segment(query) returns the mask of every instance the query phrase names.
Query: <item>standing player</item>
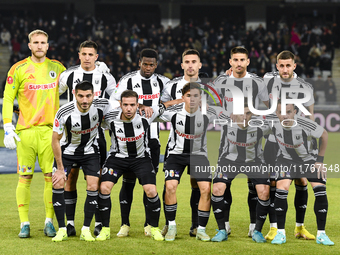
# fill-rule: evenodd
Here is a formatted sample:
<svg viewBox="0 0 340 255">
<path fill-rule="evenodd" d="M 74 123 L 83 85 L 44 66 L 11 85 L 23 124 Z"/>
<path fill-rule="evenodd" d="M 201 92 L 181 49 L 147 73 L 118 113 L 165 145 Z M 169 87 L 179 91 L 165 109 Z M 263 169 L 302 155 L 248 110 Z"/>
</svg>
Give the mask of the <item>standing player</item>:
<svg viewBox="0 0 340 255">
<path fill-rule="evenodd" d="M 199 83 L 191 82 L 185 85 L 182 90 L 184 104 L 181 111 L 177 112 L 171 112 L 167 111 L 159 117 L 163 120 L 168 121 L 172 123 L 167 146 L 167 159 L 164 165 L 166 194 L 165 195 L 165 213 L 169 223 L 168 230 L 165 236 L 165 241 L 174 241 L 177 233 L 177 229 L 175 220 L 177 209 L 177 204 L 176 191 L 182 175 L 187 166 L 190 173 L 196 180 L 201 194 L 198 206 L 198 227 L 196 235 L 196 239 L 204 241 L 209 241 L 210 237 L 206 234 L 205 229 L 209 218 L 210 212 L 211 184 L 211 177 L 210 172 L 203 173 L 195 173 L 196 167 L 206 170 L 210 165 L 207 156 L 207 140 L 206 133 L 209 122 L 216 118 L 216 112 L 211 108 L 208 109 L 209 112 L 215 112 L 215 114 L 210 114 L 206 115 L 202 114 L 199 106 L 201 105 L 201 86 Z"/>
<path fill-rule="evenodd" d="M 314 104 L 313 89 L 312 85 L 299 78 L 294 71 L 296 67 L 295 59 L 295 55 L 289 51 L 283 51 L 277 55 L 277 62 L 276 66 L 278 71 L 265 74 L 264 79 L 267 85 L 270 100 L 269 104 L 271 105 L 273 99 L 272 96 L 273 90 L 278 91 L 277 95 L 281 98 L 281 88 L 302 88 L 312 96 L 308 102 L 304 103 L 304 105 L 311 114 L 309 118 L 314 121 Z M 314 235 L 310 234 L 304 226 L 304 219 L 307 206 L 308 197 L 307 180 L 306 178 L 299 178 L 294 180 L 296 190 L 294 203 L 296 212 L 296 226 L 294 232 L 295 238 L 315 239 Z M 275 180 L 271 177 L 271 213 L 269 214 L 270 226 L 270 230 L 266 237 L 267 240 L 271 240 L 275 237 L 277 229 L 276 215 L 274 209 L 274 205 L 276 186 Z M 269 135 L 265 145 L 264 152 L 265 161 L 269 165 L 274 166 L 277 157 L 278 149 L 278 145 L 273 135 Z M 287 96 L 294 99 L 300 99 L 306 96 L 302 93 L 289 92 Z M 317 153 L 316 144 L 316 140 L 314 139 L 314 145 L 315 153 Z M 297 115 L 302 115 L 300 110 Z"/>
<path fill-rule="evenodd" d="M 288 207 L 287 200 L 288 192 L 292 179 L 298 178 L 302 176 L 306 176 L 313 189 L 315 197 L 314 210 L 316 217 L 318 230 L 316 241 L 318 244 L 331 245 L 335 245 L 328 237 L 325 232 L 325 228 L 328 209 L 328 203 L 326 189 L 326 173 L 323 165 L 323 161 L 327 145 L 328 137 L 327 131 L 319 125 L 313 121 L 296 115 L 297 110 L 293 104 L 286 105 L 286 114 L 281 113 L 281 103 L 279 99 L 276 112 L 280 122 L 274 122 L 272 129 L 280 149 L 278 158 L 276 164 L 276 168 L 281 169 L 277 174 L 277 178 L 275 200 L 275 209 L 277 217 L 278 229 L 276 235 L 271 244 L 282 244 L 286 242 L 285 227 L 285 220 Z M 313 154 L 313 146 L 312 137 L 316 139 L 320 138 L 319 144 L 320 144 L 318 155 Z"/>
<path fill-rule="evenodd" d="M 255 109 L 258 109 L 261 100 L 268 108 L 269 102 L 268 92 L 263 80 L 263 79 L 254 74 L 247 72 L 247 67 L 250 62 L 247 49 L 238 45 L 231 50 L 230 55 L 229 63 L 232 69 L 232 74 L 230 75 L 223 74 L 217 77 L 214 81 L 214 85 L 220 89 L 224 99 L 223 101 L 224 107 L 228 112 L 233 112 L 233 96 L 231 92 L 223 87 L 227 85 L 236 87 L 240 89 L 245 97 L 248 97 L 248 90 L 252 89 L 252 103 Z M 252 237 L 256 221 L 256 214 L 257 196 L 254 184 L 248 179 L 248 186 L 249 190 L 248 197 L 248 202 L 250 217 L 250 222 L 248 236 Z M 229 221 L 229 215 L 232 199 L 229 182 L 227 184 L 225 191 L 225 202 L 226 206 L 225 215 L 225 227 L 229 235 L 231 231 Z M 222 149 L 220 146 L 220 153 Z M 222 141 L 223 137 L 221 137 Z"/>
<path fill-rule="evenodd" d="M 218 233 L 211 240 L 217 242 L 225 241 L 229 238 L 225 226 L 224 211 L 230 208 L 225 208 L 224 199 L 225 190 L 239 173 L 245 173 L 251 182 L 255 187 L 258 195 L 257 204 L 255 205 L 256 219 L 256 225 L 252 234 L 253 240 L 257 242 L 267 242 L 261 233 L 261 230 L 266 218 L 269 208 L 269 179 L 267 174 L 261 174 L 261 166 L 264 162 L 263 158 L 262 143 L 263 137 L 271 132 L 269 126 L 258 120 L 252 118 L 253 114 L 250 111 L 246 102 L 243 115 L 234 115 L 236 122 L 227 117 L 227 125 L 223 125 L 223 131 L 222 135 L 223 139 L 221 145 L 222 150 L 218 162 L 218 169 L 215 174 L 213 185 L 212 206 L 219 229 Z"/>
<path fill-rule="evenodd" d="M 134 173 L 143 187 L 147 197 L 147 204 L 146 209 L 148 212 L 152 238 L 158 241 L 164 240 L 158 227 L 160 212 L 160 202 L 156 188 L 156 173 L 151 160 L 148 145 L 148 130 L 152 121 L 165 110 L 165 106 L 162 104 L 158 106 L 153 106 L 153 115 L 148 119 L 136 114 L 137 108 L 139 107 L 138 100 L 138 95 L 135 91 L 127 90 L 121 93 L 120 103 L 121 109 L 114 110 L 105 116 L 105 122 L 112 132 L 110 153 L 105 163 L 103 170 L 98 203 L 103 225 L 103 227 L 97 239 L 99 241 L 110 239 L 110 231 L 109 224 L 110 220 L 111 204 L 110 194 L 114 184 L 118 182 L 119 177 L 125 173 Z"/>
<path fill-rule="evenodd" d="M 182 87 L 189 82 L 202 82 L 199 78 L 199 71 L 202 66 L 200 59 L 200 55 L 198 51 L 194 49 L 189 49 L 184 51 L 182 55 L 182 60 L 181 67 L 184 71 L 184 75 L 180 77 L 175 78 L 166 84 L 166 86 L 162 92 L 161 101 L 166 102 L 168 101 L 182 98 Z M 198 224 L 198 205 L 200 198 L 200 192 L 196 179 L 190 178 L 192 190 L 190 201 L 191 210 L 192 214 L 192 225 L 189 232 L 189 236 L 196 236 Z M 161 232 L 165 236 L 167 232 L 168 228 L 168 222 L 166 218 L 166 224 Z M 163 197 L 165 193 L 165 188 L 164 186 Z"/>
<path fill-rule="evenodd" d="M 41 168 L 45 178 L 44 197 L 46 216 L 44 231 L 45 235 L 53 237 L 56 233 L 52 223 L 54 212 L 52 202 L 52 176 L 53 154 L 51 146 L 53 119 L 59 107 L 58 79 L 60 74 L 66 69 L 59 61 L 47 59 L 46 54 L 49 46 L 47 33 L 41 30 L 34 30 L 29 35 L 29 41 L 28 46 L 32 53 L 31 57 L 26 58 L 12 66 L 8 74 L 4 95 L 2 114 L 5 134 L 4 141 L 5 146 L 10 149 L 14 149 L 18 146 L 17 151 L 19 180 L 16 192 L 17 203 L 21 225 L 21 230 L 18 237 L 25 238 L 30 237 L 30 223 L 28 217 L 28 212 L 30 201 L 30 188 L 37 156 Z M 15 98 L 17 98 L 20 110 L 18 122 L 16 128 L 12 125 L 13 103 Z"/>
<path fill-rule="evenodd" d="M 53 204 L 58 222 L 59 228 L 57 234 L 51 241 L 59 242 L 67 239 L 68 235 L 65 225 L 65 206 L 64 187 L 67 177 L 74 165 L 81 166 L 84 172 L 87 184 L 87 195 L 84 207 L 84 224 L 81 231 L 80 240 L 91 241 L 95 241 L 90 232 L 90 225 L 97 206 L 98 194 L 98 188 L 100 168 L 99 147 L 96 138 L 103 118 L 111 108 L 109 101 L 106 99 L 94 99 L 94 89 L 92 84 L 87 81 L 82 81 L 77 84 L 75 88 L 75 101 L 70 102 L 59 109 L 56 115 L 53 128 L 52 147 L 55 158 L 54 171 L 52 179 L 53 183 Z M 60 142 L 65 131 L 66 137 L 65 141 Z"/>
<path fill-rule="evenodd" d="M 155 50 L 146 48 L 141 51 L 139 63 L 140 70 L 131 72 L 123 76 L 118 83 L 117 89 L 112 97 L 119 102 L 122 92 L 128 89 L 135 91 L 138 95 L 138 103 L 147 106 L 157 106 L 160 102 L 160 95 L 165 85 L 169 80 L 167 77 L 154 73 L 156 68 L 157 68 L 158 54 Z M 124 237 L 128 235 L 130 227 L 129 217 L 133 198 L 133 191 L 137 177 L 132 173 L 124 173 L 122 187 L 119 195 L 121 212 L 121 228 L 117 236 Z M 150 129 L 148 131 L 148 139 L 152 162 L 155 171 L 158 172 L 159 159 L 160 155 L 159 128 L 159 123 L 151 123 Z M 150 219 L 147 208 L 147 197 L 144 192 L 143 201 L 145 209 L 146 219 L 144 226 L 144 230 L 146 237 L 151 235 L 149 223 Z"/>
<path fill-rule="evenodd" d="M 90 82 L 94 87 L 94 98 L 109 98 L 115 89 L 116 85 L 116 82 L 113 76 L 108 72 L 103 72 L 96 64 L 98 47 L 96 43 L 92 41 L 83 41 L 79 47 L 79 54 L 80 65 L 74 66 L 69 68 L 60 75 L 59 81 L 60 85 L 59 90 L 60 94 L 64 93 L 68 88 L 68 97 L 69 101 L 75 100 L 75 86 L 80 82 L 85 80 Z M 77 200 L 77 191 L 76 187 L 79 171 L 79 166 L 77 167 L 73 167 L 68 176 L 65 187 L 65 198 L 67 222 L 67 233 L 69 237 L 77 234 L 74 226 L 74 219 Z M 105 138 L 103 130 L 99 128 L 98 137 L 98 141 L 100 152 L 100 167 L 104 164 L 107 155 Z M 101 227 L 99 212 L 96 212 L 96 218 L 94 235 L 98 235 L 100 231 Z"/>
</svg>

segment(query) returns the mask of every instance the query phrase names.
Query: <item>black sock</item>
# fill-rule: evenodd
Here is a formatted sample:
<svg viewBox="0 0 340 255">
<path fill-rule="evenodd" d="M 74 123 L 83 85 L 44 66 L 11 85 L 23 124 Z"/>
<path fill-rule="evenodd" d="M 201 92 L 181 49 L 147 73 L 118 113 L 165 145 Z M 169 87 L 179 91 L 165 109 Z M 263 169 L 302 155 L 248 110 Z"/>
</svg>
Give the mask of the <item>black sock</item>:
<svg viewBox="0 0 340 255">
<path fill-rule="evenodd" d="M 52 192 L 52 197 L 53 205 L 57 221 L 58 221 L 59 228 L 64 227 L 65 227 L 65 206 L 64 191 L 63 187 L 62 189 L 54 189 L 53 187 Z"/>
<path fill-rule="evenodd" d="M 209 219 L 210 214 L 210 210 L 208 211 L 206 211 L 198 210 L 198 225 L 202 227 L 206 227 L 207 224 Z"/>
<path fill-rule="evenodd" d="M 89 227 L 90 225 L 94 214 L 97 206 L 98 196 L 98 191 L 91 191 L 87 190 L 87 195 L 84 207 L 84 225 L 85 227 Z"/>
<path fill-rule="evenodd" d="M 163 207 L 165 219 L 165 225 L 169 225 L 169 224 L 165 210 L 165 198 L 166 188 L 165 184 L 164 184 L 162 196 L 163 203 Z"/>
<path fill-rule="evenodd" d="M 77 199 L 77 190 L 73 190 L 75 191 L 64 191 L 65 200 L 66 210 L 66 216 L 67 220 L 72 221 L 74 221 L 76 207 Z"/>
<path fill-rule="evenodd" d="M 105 227 L 109 227 L 110 221 L 111 203 L 111 201 L 110 194 L 107 194 L 107 195 L 99 193 L 98 198 L 98 207 L 101 215 L 102 225 Z"/>
<path fill-rule="evenodd" d="M 101 216 L 98 205 L 97 206 L 95 212 L 95 222 L 102 222 L 101 217 Z"/>
<path fill-rule="evenodd" d="M 232 202 L 232 196 L 230 188 L 231 188 L 231 184 L 229 182 L 226 186 L 226 189 L 224 195 L 224 203 L 225 207 L 224 214 L 224 220 L 225 222 L 229 222 L 230 213 L 230 209 Z"/>
<path fill-rule="evenodd" d="M 150 218 L 150 225 L 153 227 L 158 227 L 159 219 L 160 215 L 160 211 L 161 207 L 160 200 L 157 193 L 157 195 L 153 198 L 147 197 L 147 204 L 148 202 L 147 208 L 149 212 Z"/>
<path fill-rule="evenodd" d="M 215 196 L 213 193 L 212 195 L 211 202 L 213 210 L 215 217 L 219 230 L 221 230 L 225 229 L 224 212 L 225 207 L 224 200 L 224 196 Z"/>
<path fill-rule="evenodd" d="M 296 190 L 294 202 L 296 213 L 296 223 L 304 223 L 304 220 L 307 206 L 308 196 L 308 192 L 307 185 L 305 186 L 295 185 Z"/>
<path fill-rule="evenodd" d="M 192 217 L 191 215 L 192 223 L 192 227 L 194 228 L 198 226 L 198 205 L 200 198 L 200 192 L 199 188 L 192 188 L 192 191 L 190 201 L 191 209 Z"/>
<path fill-rule="evenodd" d="M 315 197 L 314 211 L 316 216 L 318 230 L 325 230 L 328 208 L 328 203 L 326 190 L 326 186 L 322 185 L 318 185 L 313 188 L 314 193 Z"/>
<path fill-rule="evenodd" d="M 256 222 L 256 209 L 258 197 L 257 199 L 257 194 L 254 184 L 250 182 L 248 182 L 248 187 L 249 191 L 248 196 L 248 203 L 250 219 L 250 223 L 255 224 Z"/>
<path fill-rule="evenodd" d="M 276 189 L 275 200 L 275 210 L 277 218 L 278 229 L 283 229 L 285 228 L 285 224 L 286 214 L 288 209 L 288 205 L 287 201 L 288 191 L 280 189 Z"/>
<path fill-rule="evenodd" d="M 258 203 L 256 209 L 256 223 L 255 230 L 259 231 L 260 233 L 262 230 L 262 228 L 269 210 L 270 206 L 270 199 L 263 201 L 265 200 L 258 199 Z"/>
<path fill-rule="evenodd" d="M 270 223 L 277 223 L 277 219 L 274 205 L 275 201 L 275 197 L 276 189 L 275 185 L 273 188 L 271 185 L 270 190 L 270 200 L 269 215 L 269 219 Z"/>
<path fill-rule="evenodd" d="M 170 221 L 174 221 L 176 217 L 177 207 L 177 202 L 176 204 L 168 205 L 165 204 L 165 213 L 167 217 L 168 220 Z"/>
<path fill-rule="evenodd" d="M 126 225 L 130 226 L 129 218 L 131 207 L 131 206 L 133 199 L 133 192 L 135 185 L 135 179 L 127 179 L 123 178 L 122 186 L 120 191 L 119 198 L 120 202 L 121 218 L 121 225 L 127 224 Z"/>
</svg>

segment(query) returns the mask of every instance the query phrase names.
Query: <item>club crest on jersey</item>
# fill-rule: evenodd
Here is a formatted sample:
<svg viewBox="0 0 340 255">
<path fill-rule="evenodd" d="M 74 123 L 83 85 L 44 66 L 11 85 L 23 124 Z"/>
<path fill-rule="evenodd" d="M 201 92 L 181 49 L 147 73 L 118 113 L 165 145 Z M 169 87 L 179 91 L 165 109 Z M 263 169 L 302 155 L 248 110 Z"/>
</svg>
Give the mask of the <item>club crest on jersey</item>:
<svg viewBox="0 0 340 255">
<path fill-rule="evenodd" d="M 97 119 L 97 116 L 95 116 L 91 119 L 94 121 L 98 120 Z"/>
<path fill-rule="evenodd" d="M 251 137 L 254 137 L 256 135 L 253 133 L 252 132 Z"/>
<path fill-rule="evenodd" d="M 298 140 L 301 138 L 300 135 L 296 135 L 295 139 L 296 138 Z"/>
<path fill-rule="evenodd" d="M 95 80 L 95 84 L 99 84 L 99 80 Z"/>
<path fill-rule="evenodd" d="M 49 74 L 52 79 L 55 79 L 57 75 L 56 75 L 55 71 L 50 71 Z"/>
<path fill-rule="evenodd" d="M 140 129 L 141 127 L 140 123 L 139 125 L 136 126 L 137 129 Z"/>
<path fill-rule="evenodd" d="M 198 124 L 197 122 L 197 127 L 201 127 L 202 123 L 200 121 Z"/>
<path fill-rule="evenodd" d="M 157 87 L 157 82 L 154 82 L 153 85 L 155 87 Z"/>
</svg>

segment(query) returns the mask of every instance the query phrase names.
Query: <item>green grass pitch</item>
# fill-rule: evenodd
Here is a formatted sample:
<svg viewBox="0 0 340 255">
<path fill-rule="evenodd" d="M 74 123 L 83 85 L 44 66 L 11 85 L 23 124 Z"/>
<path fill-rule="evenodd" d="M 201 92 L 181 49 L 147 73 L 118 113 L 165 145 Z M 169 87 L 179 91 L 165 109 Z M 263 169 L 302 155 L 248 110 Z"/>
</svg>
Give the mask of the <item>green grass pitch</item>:
<svg viewBox="0 0 340 255">
<path fill-rule="evenodd" d="M 188 235 L 191 222 L 189 175 L 183 174 L 177 193 L 178 207 L 176 220 L 178 228 L 178 234 L 175 242 L 157 242 L 144 236 L 143 230 L 144 216 L 144 210 L 142 202 L 142 187 L 137 183 L 134 194 L 134 200 L 130 216 L 131 224 L 130 236 L 126 238 L 115 237 L 120 225 L 120 215 L 118 199 L 121 181 L 112 189 L 111 239 L 107 241 L 89 243 L 78 240 L 83 220 L 83 206 L 86 194 L 85 182 L 81 173 L 78 182 L 78 201 L 75 221 L 77 233 L 77 237 L 72 237 L 61 243 L 53 243 L 50 238 L 44 236 L 43 231 L 45 217 L 43 199 L 43 191 L 44 181 L 41 173 L 35 173 L 31 187 L 31 202 L 29 214 L 31 225 L 31 238 L 21 239 L 17 237 L 20 223 L 16 207 L 15 192 L 18 178 L 17 174 L 0 174 L 0 216 L 0 254 L 135 254 L 340 254 L 340 236 L 338 231 L 340 219 L 340 205 L 338 201 L 338 194 L 340 194 L 340 181 L 337 177 L 340 173 L 328 174 L 332 177 L 327 180 L 327 189 L 329 208 L 326 231 L 331 240 L 335 242 L 335 246 L 329 247 L 318 245 L 315 241 L 295 239 L 293 233 L 295 224 L 294 189 L 292 184 L 288 198 L 289 207 L 286 222 L 287 244 L 277 246 L 269 243 L 263 244 L 258 244 L 254 242 L 247 236 L 249 223 L 249 216 L 247 202 L 247 195 L 248 191 L 245 176 L 240 176 L 234 180 L 232 185 L 233 203 L 231 209 L 230 221 L 232 232 L 227 242 L 220 243 L 204 242 L 198 241 Z M 340 163 L 339 154 L 337 150 L 340 139 L 340 133 L 329 133 L 329 142 L 325 159 L 325 163 L 334 165 Z M 306 227 L 311 233 L 316 234 L 316 222 L 313 208 L 314 200 L 313 192 L 309 184 L 309 199 L 305 222 Z M 219 141 L 219 132 L 208 132 L 209 159 L 211 164 L 216 164 Z M 206 232 L 213 238 L 217 225 L 212 211 Z M 163 188 L 164 178 L 162 171 L 163 163 L 157 176 L 158 192 L 161 197 Z M 164 152 L 168 131 L 161 131 L 161 138 L 162 149 Z M 268 219 L 263 227 L 263 234 L 266 234 L 269 229 Z M 162 228 L 164 223 L 164 215 L 162 209 L 159 227 Z M 0 147 L 2 143 L 3 131 L 0 129 Z M 92 232 L 94 227 L 94 221 L 91 226 Z M 56 219 L 53 225 L 57 225 Z"/>
</svg>

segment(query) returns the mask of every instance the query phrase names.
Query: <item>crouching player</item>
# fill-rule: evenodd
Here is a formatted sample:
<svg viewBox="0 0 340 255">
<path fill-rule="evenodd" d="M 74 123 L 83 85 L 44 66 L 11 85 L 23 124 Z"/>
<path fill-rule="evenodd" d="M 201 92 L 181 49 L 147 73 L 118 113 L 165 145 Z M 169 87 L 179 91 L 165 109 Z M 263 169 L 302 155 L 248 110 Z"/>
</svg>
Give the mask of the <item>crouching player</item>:
<svg viewBox="0 0 340 255">
<path fill-rule="evenodd" d="M 271 244 L 281 244 L 286 243 L 285 226 L 286 213 L 288 208 L 287 199 L 289 187 L 293 179 L 307 177 L 313 189 L 315 197 L 314 210 L 316 217 L 318 231 L 317 232 L 316 242 L 319 244 L 330 245 L 335 245 L 328 237 L 325 232 L 325 228 L 328 209 L 328 203 L 326 189 L 326 170 L 323 165 L 323 161 L 327 145 L 328 137 L 327 131 L 319 125 L 313 121 L 296 115 L 296 107 L 292 104 L 286 105 L 286 114 L 281 113 L 281 101 L 279 100 L 276 113 L 281 122 L 274 122 L 272 130 L 279 145 L 280 151 L 276 164 L 276 168 L 281 170 L 277 175 L 277 179 L 275 199 L 275 209 L 277 217 L 278 231 Z M 313 155 L 313 149 L 312 138 L 320 139 L 320 146 L 318 155 Z"/>
<path fill-rule="evenodd" d="M 117 182 L 121 175 L 131 172 L 136 175 L 146 194 L 147 198 L 147 209 L 150 216 L 151 235 L 155 241 L 162 241 L 164 239 L 158 226 L 161 207 L 156 188 L 156 173 L 150 157 L 147 138 L 148 130 L 152 121 L 157 117 L 164 112 L 166 106 L 171 105 L 171 101 L 153 107 L 153 115 L 148 119 L 136 114 L 138 106 L 138 94 L 130 90 L 125 90 L 121 95 L 121 109 L 117 109 L 112 111 L 105 116 L 105 125 L 112 131 L 110 151 L 103 168 L 98 203 L 103 225 L 102 230 L 95 240 L 102 241 L 110 239 L 110 231 L 109 224 L 110 220 L 111 204 L 110 194 L 113 187 Z"/>
<path fill-rule="evenodd" d="M 65 224 L 65 214 L 66 210 L 64 192 L 65 181 L 73 166 L 82 167 L 87 183 L 87 195 L 84 207 L 84 223 L 81 231 L 80 240 L 91 241 L 95 241 L 95 239 L 91 234 L 89 228 L 97 206 L 98 192 L 98 186 L 100 167 L 99 147 L 96 138 L 104 116 L 112 107 L 107 99 L 94 99 L 93 85 L 87 81 L 82 81 L 75 86 L 75 95 L 76 101 L 69 102 L 59 109 L 55 117 L 52 141 L 52 147 L 55 159 L 54 172 L 52 177 L 53 189 L 53 204 L 59 227 L 57 234 L 51 241 L 59 242 L 67 239 L 67 230 Z M 61 140 L 65 131 L 66 137 L 65 141 Z"/>
<path fill-rule="evenodd" d="M 253 240 L 257 242 L 267 242 L 261 232 L 264 223 L 268 212 L 270 203 L 269 198 L 270 183 L 267 172 L 262 172 L 263 159 L 262 142 L 263 136 L 269 134 L 271 131 L 268 124 L 256 119 L 252 119 L 252 114 L 245 102 L 244 115 L 236 115 L 236 122 L 232 122 L 230 118 L 226 116 L 227 122 L 223 126 L 222 145 L 222 152 L 219 158 L 218 167 L 213 180 L 213 184 L 212 205 L 214 214 L 220 231 L 210 240 L 216 242 L 226 241 L 228 238 L 228 234 L 225 229 L 224 214 L 225 207 L 224 200 L 224 193 L 227 185 L 231 185 L 232 180 L 240 173 L 245 173 L 255 186 L 258 196 L 258 200 L 256 210 L 256 220 L 255 229 L 252 235 Z"/>
</svg>

